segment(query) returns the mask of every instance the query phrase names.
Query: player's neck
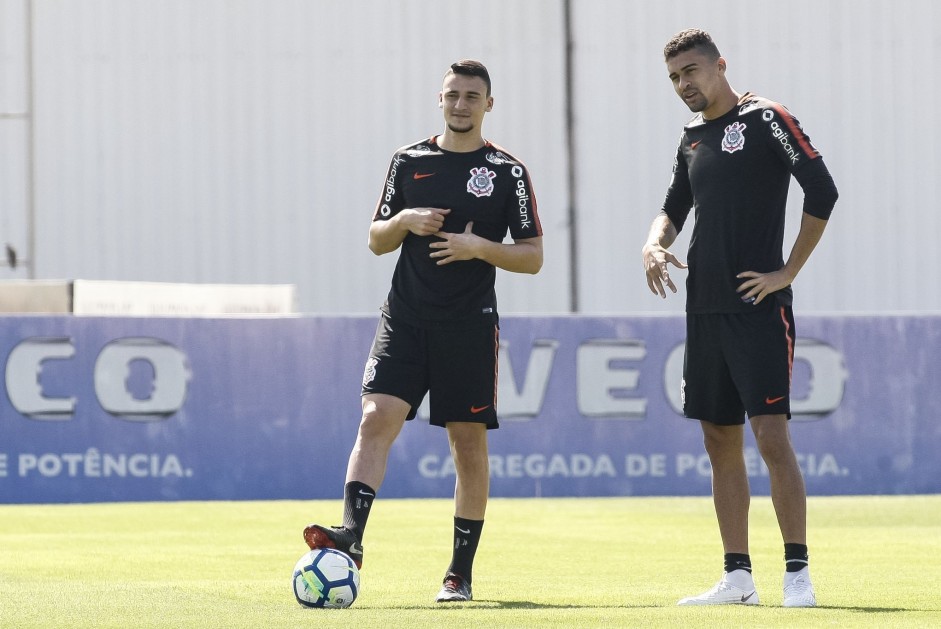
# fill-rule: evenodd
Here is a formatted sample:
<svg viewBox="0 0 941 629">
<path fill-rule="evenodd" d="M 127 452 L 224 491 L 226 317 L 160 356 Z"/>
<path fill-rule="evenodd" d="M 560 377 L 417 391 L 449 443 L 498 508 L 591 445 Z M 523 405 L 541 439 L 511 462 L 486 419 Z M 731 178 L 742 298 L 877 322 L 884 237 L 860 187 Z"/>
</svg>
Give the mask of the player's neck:
<svg viewBox="0 0 941 629">
<path fill-rule="evenodd" d="M 485 145 L 485 141 L 480 133 L 468 133 L 454 132 L 447 128 L 444 133 L 438 136 L 437 141 L 438 146 L 447 151 L 454 152 L 472 152 L 477 150 Z"/>
<path fill-rule="evenodd" d="M 719 118 L 723 116 L 733 109 L 741 99 L 741 95 L 736 92 L 729 86 L 716 101 L 702 111 L 703 120 L 711 120 Z"/>
</svg>

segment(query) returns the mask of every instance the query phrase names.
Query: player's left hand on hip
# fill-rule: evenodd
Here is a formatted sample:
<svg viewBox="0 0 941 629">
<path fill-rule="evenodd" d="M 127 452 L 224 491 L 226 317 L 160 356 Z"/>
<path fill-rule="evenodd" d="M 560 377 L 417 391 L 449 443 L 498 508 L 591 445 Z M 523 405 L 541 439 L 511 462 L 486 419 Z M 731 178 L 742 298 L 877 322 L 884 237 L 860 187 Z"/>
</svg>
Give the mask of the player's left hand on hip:
<svg viewBox="0 0 941 629">
<path fill-rule="evenodd" d="M 737 279 L 747 279 L 736 289 L 742 301 L 756 305 L 770 294 L 786 287 L 790 284 L 790 280 L 781 270 L 769 273 L 760 273 L 752 271 L 747 271 L 737 274 Z"/>
</svg>

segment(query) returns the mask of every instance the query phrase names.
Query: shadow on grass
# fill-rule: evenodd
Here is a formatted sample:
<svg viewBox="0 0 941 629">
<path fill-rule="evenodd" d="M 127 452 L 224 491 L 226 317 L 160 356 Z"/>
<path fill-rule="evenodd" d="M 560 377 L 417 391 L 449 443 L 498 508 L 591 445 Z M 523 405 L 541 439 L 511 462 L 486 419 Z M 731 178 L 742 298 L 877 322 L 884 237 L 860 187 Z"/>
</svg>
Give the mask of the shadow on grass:
<svg viewBox="0 0 941 629">
<path fill-rule="evenodd" d="M 676 607 L 671 605 L 653 604 L 638 604 L 612 603 L 607 605 L 591 604 L 558 604 L 516 600 L 504 600 L 477 599 L 469 602 L 454 602 L 443 604 L 428 604 L 400 607 L 396 605 L 395 609 L 416 609 L 465 610 L 477 608 L 483 610 L 527 610 L 550 609 L 620 609 L 626 610 L 661 609 Z M 836 611 L 855 612 L 868 614 L 917 613 L 939 613 L 941 609 L 908 608 L 896 607 L 873 607 L 829 605 L 819 605 L 812 609 L 824 611 Z M 762 605 L 751 608 L 756 610 L 779 608 L 775 605 Z"/>
<path fill-rule="evenodd" d="M 829 610 L 838 610 L 851 612 L 868 613 L 915 613 L 919 612 L 924 613 L 938 613 L 941 609 L 911 608 L 881 607 L 846 606 L 832 605 L 819 605 L 814 609 Z"/>
<path fill-rule="evenodd" d="M 516 601 L 481 599 L 475 599 L 470 602 L 452 602 L 444 604 L 433 604 L 434 609 L 458 609 L 465 610 L 475 608 L 493 610 L 499 609 L 512 610 L 559 609 L 650 609 L 662 607 L 662 605 L 634 605 L 619 603 L 614 603 L 606 605 L 592 604 L 579 605 L 575 604 L 558 604 L 527 601 Z M 415 606 L 422 608 L 427 608 L 427 606 Z"/>
</svg>

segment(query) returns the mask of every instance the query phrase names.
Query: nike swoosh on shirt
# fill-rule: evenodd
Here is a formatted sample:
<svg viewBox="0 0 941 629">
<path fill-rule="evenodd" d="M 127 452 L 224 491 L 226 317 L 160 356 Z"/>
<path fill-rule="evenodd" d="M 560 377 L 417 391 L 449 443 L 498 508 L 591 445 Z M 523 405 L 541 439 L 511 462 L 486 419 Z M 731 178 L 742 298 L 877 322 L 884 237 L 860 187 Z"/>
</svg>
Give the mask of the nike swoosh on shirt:
<svg viewBox="0 0 941 629">
<path fill-rule="evenodd" d="M 690 148 L 694 150 L 701 142 L 701 140 L 697 140 L 699 141 L 692 142 L 690 145 Z"/>
<path fill-rule="evenodd" d="M 413 179 L 417 180 L 432 176 L 436 174 L 437 173 L 421 173 L 415 172 L 413 175 Z"/>
<path fill-rule="evenodd" d="M 781 396 L 779 397 L 772 398 L 770 397 L 766 397 L 765 402 L 767 405 L 771 405 L 776 403 L 784 399 L 785 397 L 786 396 Z"/>
<path fill-rule="evenodd" d="M 473 414 L 477 414 L 491 407 L 489 406 L 491 405 L 487 405 L 482 407 L 471 406 L 470 411 Z"/>
</svg>

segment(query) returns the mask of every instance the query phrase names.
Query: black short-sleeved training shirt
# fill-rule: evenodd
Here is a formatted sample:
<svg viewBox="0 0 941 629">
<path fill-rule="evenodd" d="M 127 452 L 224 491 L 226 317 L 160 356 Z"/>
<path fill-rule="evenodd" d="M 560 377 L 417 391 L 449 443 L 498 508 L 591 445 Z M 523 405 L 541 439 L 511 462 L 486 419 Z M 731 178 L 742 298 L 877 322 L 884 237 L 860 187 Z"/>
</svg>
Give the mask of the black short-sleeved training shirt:
<svg viewBox="0 0 941 629">
<path fill-rule="evenodd" d="M 451 210 L 444 220 L 442 231 L 453 233 L 464 232 L 468 222 L 473 221 L 473 233 L 495 242 L 502 242 L 508 233 L 515 240 L 542 236 L 535 197 L 526 167 L 504 149 L 489 142 L 477 151 L 461 153 L 442 150 L 433 137 L 398 149 L 392 159 L 373 220 L 388 220 L 404 209 L 426 207 L 447 208 Z M 497 322 L 498 317 L 495 290 L 495 266 L 481 260 L 458 261 L 438 266 L 428 244 L 440 238 L 409 233 L 402 243 L 389 294 L 383 309 L 393 320 L 399 319 L 420 327 L 459 327 Z"/>
</svg>

